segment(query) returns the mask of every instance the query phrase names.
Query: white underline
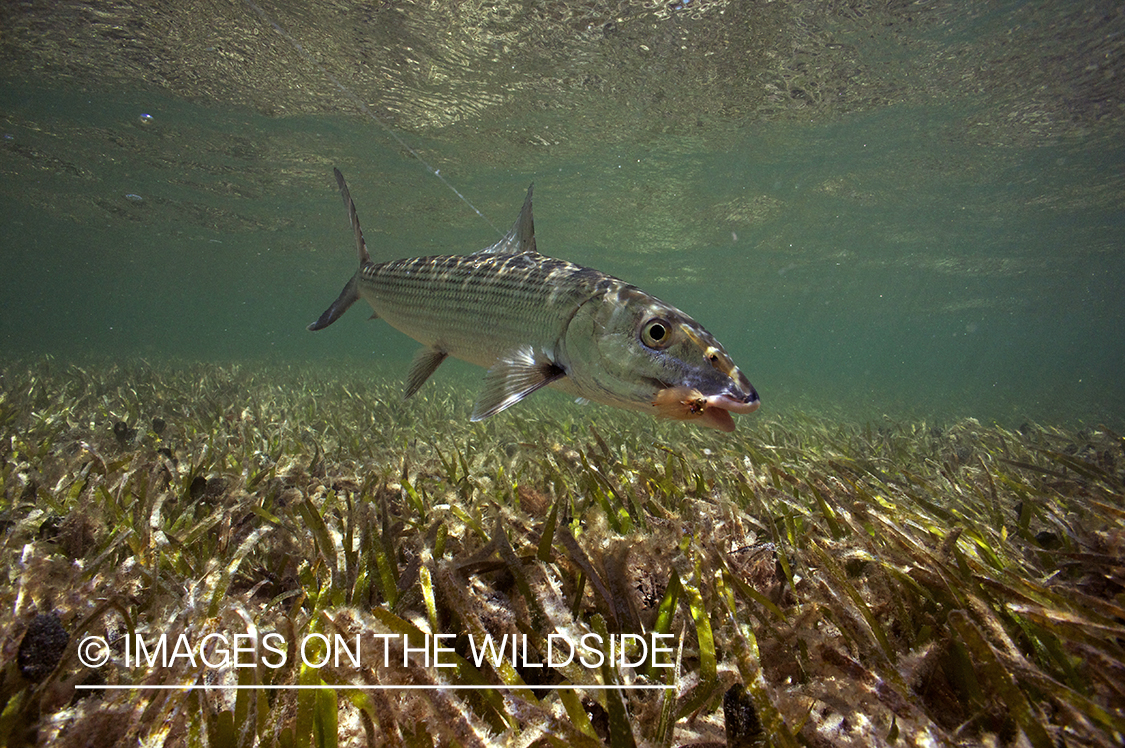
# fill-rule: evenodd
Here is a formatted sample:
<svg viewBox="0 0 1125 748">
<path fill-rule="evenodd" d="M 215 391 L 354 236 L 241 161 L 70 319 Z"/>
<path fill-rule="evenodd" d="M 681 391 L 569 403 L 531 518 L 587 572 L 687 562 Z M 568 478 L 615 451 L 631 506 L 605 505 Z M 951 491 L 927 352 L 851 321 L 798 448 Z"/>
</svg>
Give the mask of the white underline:
<svg viewBox="0 0 1125 748">
<path fill-rule="evenodd" d="M 334 690 L 550 690 L 667 690 L 674 689 L 675 685 L 577 685 L 573 684 L 555 685 L 357 685 L 216 685 L 170 685 L 166 684 L 148 685 L 99 685 L 79 684 L 74 687 L 79 690 L 279 690 L 329 689 Z"/>
</svg>

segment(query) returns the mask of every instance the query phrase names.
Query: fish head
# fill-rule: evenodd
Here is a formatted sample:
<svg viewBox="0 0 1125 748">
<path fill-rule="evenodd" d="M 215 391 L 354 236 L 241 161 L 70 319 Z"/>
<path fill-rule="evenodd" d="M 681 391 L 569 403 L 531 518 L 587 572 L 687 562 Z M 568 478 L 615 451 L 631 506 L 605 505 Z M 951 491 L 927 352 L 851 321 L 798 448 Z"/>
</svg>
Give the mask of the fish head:
<svg viewBox="0 0 1125 748">
<path fill-rule="evenodd" d="M 661 417 L 684 420 L 725 431 L 734 431 L 735 425 L 730 413 L 751 413 L 761 405 L 756 391 L 719 342 L 690 316 L 631 285 L 621 284 L 590 299 L 579 308 L 567 328 L 564 341 L 570 386 L 585 398 L 611 405 L 649 412 Z"/>
</svg>

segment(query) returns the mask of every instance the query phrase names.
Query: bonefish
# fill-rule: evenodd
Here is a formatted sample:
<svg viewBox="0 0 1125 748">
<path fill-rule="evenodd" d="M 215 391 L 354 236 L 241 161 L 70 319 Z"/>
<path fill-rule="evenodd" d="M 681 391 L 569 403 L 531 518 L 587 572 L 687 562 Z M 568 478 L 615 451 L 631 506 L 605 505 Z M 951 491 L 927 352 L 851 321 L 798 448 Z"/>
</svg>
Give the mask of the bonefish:
<svg viewBox="0 0 1125 748">
<path fill-rule="evenodd" d="M 578 398 L 729 431 L 735 428 L 731 413 L 751 413 L 761 405 L 758 394 L 721 345 L 691 317 L 634 286 L 596 270 L 542 255 L 537 251 L 533 224 L 531 187 L 513 228 L 496 244 L 471 254 L 407 258 L 375 263 L 368 253 L 354 204 L 343 176 L 337 168 L 335 175 L 354 232 L 359 268 L 333 303 L 308 329 L 315 331 L 329 326 L 361 297 L 371 305 L 375 316 L 422 344 L 412 362 L 406 379 L 405 398 L 411 397 L 449 355 L 488 369 L 470 419 L 477 422 L 516 404 L 546 385 Z"/>
</svg>

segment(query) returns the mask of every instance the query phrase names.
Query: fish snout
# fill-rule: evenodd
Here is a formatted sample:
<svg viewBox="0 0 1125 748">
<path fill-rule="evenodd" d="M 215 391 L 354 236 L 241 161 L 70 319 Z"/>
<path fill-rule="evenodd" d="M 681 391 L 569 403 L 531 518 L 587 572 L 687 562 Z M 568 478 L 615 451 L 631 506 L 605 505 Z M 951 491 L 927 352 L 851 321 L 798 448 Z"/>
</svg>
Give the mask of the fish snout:
<svg viewBox="0 0 1125 748">
<path fill-rule="evenodd" d="M 758 394 L 747 378 L 717 342 L 713 342 L 704 348 L 704 356 L 711 364 L 713 368 L 729 380 L 725 388 L 726 392 L 708 399 L 723 398 L 715 401 L 714 406 L 740 413 L 748 413 L 756 409 L 760 403 Z"/>
<path fill-rule="evenodd" d="M 732 365 L 728 375 L 732 381 L 726 392 L 708 398 L 708 405 L 738 413 L 750 413 L 758 409 L 760 405 L 760 399 L 755 389 L 744 374 L 737 367 Z"/>
</svg>

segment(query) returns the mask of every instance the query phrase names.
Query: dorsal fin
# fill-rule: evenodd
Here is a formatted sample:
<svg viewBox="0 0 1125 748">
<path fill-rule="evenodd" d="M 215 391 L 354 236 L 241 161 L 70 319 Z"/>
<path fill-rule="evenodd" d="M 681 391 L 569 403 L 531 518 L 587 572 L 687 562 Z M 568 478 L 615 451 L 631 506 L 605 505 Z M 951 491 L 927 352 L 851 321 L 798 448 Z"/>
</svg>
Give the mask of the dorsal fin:
<svg viewBox="0 0 1125 748">
<path fill-rule="evenodd" d="M 522 208 L 519 216 L 507 234 L 499 242 L 472 254 L 512 254 L 537 253 L 532 213 L 532 199 L 533 185 L 530 185 Z"/>
</svg>

